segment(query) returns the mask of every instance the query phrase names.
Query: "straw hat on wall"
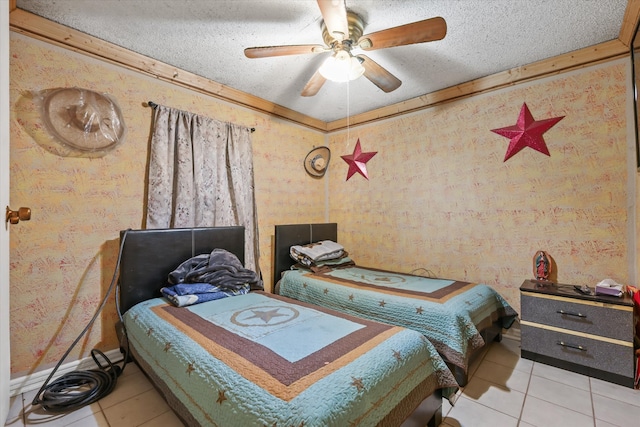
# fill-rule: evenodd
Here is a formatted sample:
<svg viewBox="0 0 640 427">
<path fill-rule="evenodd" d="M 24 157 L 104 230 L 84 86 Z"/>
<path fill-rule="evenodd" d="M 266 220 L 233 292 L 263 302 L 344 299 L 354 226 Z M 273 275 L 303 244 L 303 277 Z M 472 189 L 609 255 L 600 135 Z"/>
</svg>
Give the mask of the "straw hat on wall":
<svg viewBox="0 0 640 427">
<path fill-rule="evenodd" d="M 304 165 L 306 172 L 310 175 L 314 177 L 322 177 L 325 173 L 328 167 L 330 159 L 330 152 L 329 148 L 325 146 L 321 146 L 313 149 L 305 156 Z"/>
<path fill-rule="evenodd" d="M 62 144 L 74 150 L 85 152 L 105 153 L 111 150 L 124 139 L 125 127 L 121 112 L 115 101 L 106 95 L 85 89 L 77 88 L 61 88 L 47 91 L 42 101 L 42 112 L 45 125 L 50 134 Z"/>
</svg>

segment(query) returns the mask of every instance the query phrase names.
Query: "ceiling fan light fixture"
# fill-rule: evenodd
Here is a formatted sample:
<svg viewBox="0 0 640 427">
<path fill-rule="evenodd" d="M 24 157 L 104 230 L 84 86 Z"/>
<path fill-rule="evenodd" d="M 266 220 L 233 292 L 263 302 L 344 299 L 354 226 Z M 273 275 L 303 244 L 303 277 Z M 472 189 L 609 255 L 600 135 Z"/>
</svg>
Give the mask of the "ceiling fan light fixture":
<svg viewBox="0 0 640 427">
<path fill-rule="evenodd" d="M 336 82 L 345 82 L 357 79 L 362 76 L 365 70 L 361 63 L 360 59 L 351 55 L 346 51 L 340 50 L 326 60 L 319 69 L 319 72 L 325 79 Z"/>
</svg>

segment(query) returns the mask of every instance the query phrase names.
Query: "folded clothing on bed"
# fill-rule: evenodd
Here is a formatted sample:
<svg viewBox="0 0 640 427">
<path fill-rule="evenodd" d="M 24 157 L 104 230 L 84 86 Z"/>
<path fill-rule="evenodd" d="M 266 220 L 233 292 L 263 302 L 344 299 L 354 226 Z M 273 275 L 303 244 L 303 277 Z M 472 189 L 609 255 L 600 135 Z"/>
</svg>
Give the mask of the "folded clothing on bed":
<svg viewBox="0 0 640 427">
<path fill-rule="evenodd" d="M 235 255 L 223 249 L 215 249 L 209 254 L 202 254 L 191 258 L 182 263 L 168 275 L 168 282 L 173 285 L 161 288 L 161 293 L 175 305 L 184 306 L 231 296 L 245 294 L 251 290 L 263 290 L 263 284 L 258 274 L 252 270 L 246 269 Z"/>
<path fill-rule="evenodd" d="M 304 245 L 295 245 L 290 247 L 290 255 L 292 259 L 305 266 L 310 266 L 318 262 L 323 261 L 340 258 L 345 255 L 344 247 L 338 243 L 330 240 L 325 240 Z"/>
<path fill-rule="evenodd" d="M 162 288 L 160 293 L 176 306 L 183 307 L 208 301 L 224 298 L 230 296 L 235 296 L 245 294 L 250 291 L 250 284 L 245 284 L 235 288 L 216 286 L 206 283 L 190 283 L 186 284 L 180 284 Z"/>
</svg>

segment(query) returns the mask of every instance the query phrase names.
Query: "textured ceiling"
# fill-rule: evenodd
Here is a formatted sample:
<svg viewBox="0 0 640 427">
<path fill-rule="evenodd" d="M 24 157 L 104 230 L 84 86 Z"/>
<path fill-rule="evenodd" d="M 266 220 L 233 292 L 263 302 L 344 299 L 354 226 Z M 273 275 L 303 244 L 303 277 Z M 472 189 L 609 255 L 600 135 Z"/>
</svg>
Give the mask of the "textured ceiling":
<svg viewBox="0 0 640 427">
<path fill-rule="evenodd" d="M 315 97 L 301 97 L 300 93 L 327 53 L 256 59 L 246 58 L 243 51 L 246 47 L 294 44 L 323 44 L 320 26 L 323 17 L 315 0 L 54 0 L 16 0 L 19 8 L 141 54 L 323 121 L 328 122 L 397 103 L 478 78 L 618 38 L 628 0 L 346 0 L 347 8 L 359 14 L 365 22 L 365 34 L 437 16 L 443 17 L 447 23 L 447 34 L 444 40 L 372 51 L 366 54 L 402 81 L 401 87 L 390 93 L 385 93 L 363 77 L 348 84 L 326 82 Z"/>
</svg>

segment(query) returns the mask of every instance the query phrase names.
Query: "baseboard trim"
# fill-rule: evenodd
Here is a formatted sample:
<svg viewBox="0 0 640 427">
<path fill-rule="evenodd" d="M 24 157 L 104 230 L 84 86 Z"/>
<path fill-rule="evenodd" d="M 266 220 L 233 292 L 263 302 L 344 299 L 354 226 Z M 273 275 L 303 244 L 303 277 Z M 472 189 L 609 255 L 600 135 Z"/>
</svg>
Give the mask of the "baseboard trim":
<svg viewBox="0 0 640 427">
<path fill-rule="evenodd" d="M 12 397 L 26 392 L 39 389 L 44 383 L 53 370 L 52 368 L 10 380 L 10 397 Z M 95 362 L 90 356 L 83 359 L 67 363 L 60 366 L 52 379 L 55 379 L 67 373 L 74 371 L 89 370 L 98 368 Z M 120 349 L 115 349 L 103 353 L 113 364 L 120 363 L 123 359 Z"/>
</svg>

